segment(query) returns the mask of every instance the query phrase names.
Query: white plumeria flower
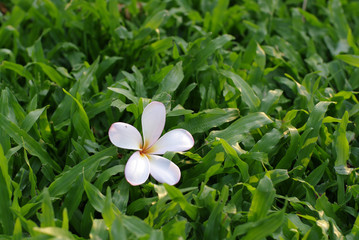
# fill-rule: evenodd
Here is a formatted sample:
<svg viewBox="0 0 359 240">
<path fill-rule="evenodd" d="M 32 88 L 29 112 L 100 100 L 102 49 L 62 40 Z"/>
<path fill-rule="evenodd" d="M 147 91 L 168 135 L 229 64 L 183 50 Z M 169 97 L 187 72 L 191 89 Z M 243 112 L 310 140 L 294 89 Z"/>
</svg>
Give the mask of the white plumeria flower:
<svg viewBox="0 0 359 240">
<path fill-rule="evenodd" d="M 174 185 L 180 180 L 181 172 L 177 165 L 165 158 L 157 155 L 162 154 L 168 151 L 179 152 L 188 150 L 194 146 L 194 139 L 190 133 L 183 129 L 176 129 L 168 132 L 159 138 L 164 128 L 166 113 L 165 107 L 161 102 L 152 101 L 144 110 L 142 116 L 142 121 L 143 141 L 140 133 L 136 128 L 129 124 L 121 122 L 117 122 L 112 125 L 109 130 L 109 137 L 111 142 L 117 147 L 127 149 L 137 150 L 128 160 L 125 169 L 125 176 L 128 182 L 132 185 L 139 185 L 145 182 L 148 178 L 150 173 L 159 183 L 166 183 L 170 185 Z"/>
</svg>

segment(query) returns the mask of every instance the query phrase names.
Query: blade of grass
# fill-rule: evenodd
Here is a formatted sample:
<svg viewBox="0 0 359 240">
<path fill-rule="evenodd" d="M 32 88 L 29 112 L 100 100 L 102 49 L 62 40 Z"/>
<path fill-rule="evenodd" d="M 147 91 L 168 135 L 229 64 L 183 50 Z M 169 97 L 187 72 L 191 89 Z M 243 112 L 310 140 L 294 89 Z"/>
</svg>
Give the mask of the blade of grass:
<svg viewBox="0 0 359 240">
<path fill-rule="evenodd" d="M 73 115 L 72 121 L 77 132 L 79 136 L 90 140 L 94 142 L 95 138 L 90 128 L 90 125 L 88 117 L 82 105 L 79 100 L 74 97 L 68 92 L 64 89 L 62 90 L 69 96 L 70 96 L 77 106 L 77 111 L 76 109 Z"/>
<path fill-rule="evenodd" d="M 42 146 L 23 130 L 18 127 L 17 125 L 12 122 L 6 117 L 0 113 L 0 125 L 5 132 L 7 132 L 10 137 L 19 145 L 24 147 L 27 151 L 33 155 L 38 157 L 45 166 L 47 166 L 52 167 L 49 170 L 51 173 L 53 169 L 57 172 L 61 171 L 60 167 L 50 156 L 44 149 Z M 49 180 L 52 181 L 51 175 L 48 175 Z"/>
<path fill-rule="evenodd" d="M 184 78 L 184 76 L 182 66 L 182 62 L 178 62 L 165 77 L 161 82 L 157 91 L 157 93 L 166 92 L 171 93 L 175 91 L 178 87 Z"/>
<path fill-rule="evenodd" d="M 61 87 L 65 87 L 67 85 L 68 81 L 65 77 L 61 76 L 54 68 L 44 63 L 38 62 L 37 61 L 36 65 L 40 66 L 42 70 L 49 78 L 52 81 Z"/>
<path fill-rule="evenodd" d="M 251 221 L 255 222 L 256 221 L 261 220 L 267 216 L 267 214 L 270 209 L 274 199 L 276 190 L 274 189 L 272 181 L 266 176 L 264 176 L 259 182 L 252 199 L 251 206 L 249 210 L 248 216 L 248 220 Z"/>
<path fill-rule="evenodd" d="M 44 107 L 40 109 L 37 109 L 27 114 L 25 118 L 21 124 L 21 128 L 27 132 L 28 132 L 41 115 L 47 108 L 48 107 Z"/>
<path fill-rule="evenodd" d="M 91 168 L 94 165 L 98 165 L 99 162 L 105 159 L 113 157 L 116 153 L 116 147 L 112 147 L 106 149 L 91 156 L 81 162 L 71 169 L 65 172 L 52 183 L 50 184 L 49 188 L 50 196 L 54 197 L 62 195 L 68 192 L 71 187 L 73 183 L 82 172 L 83 170 L 87 174 L 87 170 Z M 91 178 L 86 175 L 87 180 Z"/>
<path fill-rule="evenodd" d="M 257 113 L 252 113 L 240 118 L 223 130 L 216 131 L 212 131 L 208 137 L 208 141 L 212 141 L 216 138 L 222 138 L 226 140 L 229 144 L 233 144 L 239 141 L 243 140 L 243 134 L 264 126 L 273 122 L 267 115 L 261 112 Z"/>
<path fill-rule="evenodd" d="M 193 205 L 187 202 L 182 193 L 176 188 L 167 184 L 164 184 L 165 187 L 168 194 L 173 201 L 179 204 L 182 210 L 184 210 L 191 219 L 194 220 L 196 219 L 198 213 L 197 208 Z"/>
<path fill-rule="evenodd" d="M 249 85 L 248 83 L 243 80 L 240 76 L 231 71 L 227 70 L 221 70 L 223 69 L 219 70 L 219 73 L 228 78 L 232 80 L 234 84 L 242 94 L 243 101 L 247 104 L 249 108 L 252 112 L 256 112 L 258 110 L 261 103 L 260 99 L 258 98 L 253 90 Z"/>
<path fill-rule="evenodd" d="M 42 207 L 42 212 L 40 220 L 42 229 L 43 228 L 46 227 L 53 227 L 55 226 L 54 215 L 54 211 L 50 197 L 50 196 L 49 192 L 47 188 L 44 188 L 43 192 Z"/>
<path fill-rule="evenodd" d="M 11 62 L 5 61 L 3 61 L 0 66 L 1 67 L 15 72 L 21 76 L 24 77 L 29 80 L 32 80 L 33 78 L 32 74 L 27 70 L 22 65 Z"/>
<path fill-rule="evenodd" d="M 2 230 L 3 228 L 5 234 L 11 235 L 13 231 L 14 222 L 13 215 L 10 209 L 11 203 L 11 199 L 12 193 L 9 184 L 10 184 L 9 180 L 11 180 L 9 175 L 7 171 L 7 160 L 4 155 L 2 148 L 0 144 L 0 160 L 1 164 L 0 179 L 0 213 L 1 211 L 0 218 L 0 222 L 2 225 Z"/>
<path fill-rule="evenodd" d="M 335 135 L 334 145 L 334 149 L 336 153 L 335 168 L 337 173 L 338 187 L 338 203 L 343 203 L 345 199 L 345 176 L 344 176 L 336 170 L 340 167 L 345 168 L 346 168 L 347 164 L 347 160 L 349 159 L 349 144 L 346 135 L 346 131 L 349 119 L 349 115 L 347 111 L 344 114 L 342 119 L 334 135 Z"/>
<path fill-rule="evenodd" d="M 220 126 L 225 123 L 235 120 L 239 115 L 239 110 L 231 108 L 220 109 L 216 108 L 217 109 L 209 109 L 190 115 L 186 115 L 186 121 L 179 124 L 179 127 L 183 128 L 187 130 L 192 134 L 204 132 L 209 130 L 212 128 Z"/>
</svg>

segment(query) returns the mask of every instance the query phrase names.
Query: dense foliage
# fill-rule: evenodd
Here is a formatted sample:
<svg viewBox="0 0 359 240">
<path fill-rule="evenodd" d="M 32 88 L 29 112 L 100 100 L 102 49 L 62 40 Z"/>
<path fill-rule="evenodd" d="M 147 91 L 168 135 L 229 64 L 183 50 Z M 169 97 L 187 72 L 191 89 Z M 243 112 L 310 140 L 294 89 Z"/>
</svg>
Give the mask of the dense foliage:
<svg viewBox="0 0 359 240">
<path fill-rule="evenodd" d="M 150 0 L 146 1 L 114 0 L 14 0 L 0 4 L 0 37 L 0 238 L 63 239 L 359 239 L 359 145 L 358 141 L 359 129 L 359 2 L 343 0 L 286 1 L 282 0 L 197 0 Z M 186 153 L 165 153 L 182 171 L 181 181 L 175 186 L 159 184 L 151 177 L 144 185 L 133 187 L 124 179 L 124 166 L 132 152 L 114 147 L 108 139 L 108 130 L 112 123 L 119 121 L 126 122 L 140 129 L 142 110 L 152 99 L 165 104 L 167 112 L 165 132 L 175 128 L 185 128 L 194 136 L 195 146 Z"/>
</svg>

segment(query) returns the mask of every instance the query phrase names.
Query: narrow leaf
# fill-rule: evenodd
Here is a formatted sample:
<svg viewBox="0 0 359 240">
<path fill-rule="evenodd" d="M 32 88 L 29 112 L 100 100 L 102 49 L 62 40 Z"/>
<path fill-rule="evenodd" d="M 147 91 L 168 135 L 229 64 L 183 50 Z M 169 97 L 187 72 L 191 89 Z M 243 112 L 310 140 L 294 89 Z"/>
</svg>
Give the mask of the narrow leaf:
<svg viewBox="0 0 359 240">
<path fill-rule="evenodd" d="M 96 211 L 101 212 L 103 211 L 105 204 L 105 196 L 94 186 L 90 183 L 84 179 L 84 188 L 88 198 L 91 204 L 94 208 Z"/>
<path fill-rule="evenodd" d="M 204 132 L 209 130 L 212 128 L 220 126 L 225 123 L 235 120 L 239 116 L 239 112 L 237 109 L 229 108 L 220 109 L 216 108 L 214 109 L 207 109 L 198 113 L 186 116 L 186 121 L 183 122 L 178 126 L 185 129 L 192 133 L 192 134 Z"/>
<path fill-rule="evenodd" d="M 8 184 L 7 180 L 8 181 L 10 177 L 8 173 L 3 170 L 8 170 L 2 167 L 7 166 L 7 160 L 4 155 L 3 152 L 1 145 L 0 146 L 0 159 L 1 163 L 0 180 L 0 223 L 2 224 L 2 228 L 6 234 L 11 235 L 13 232 L 13 227 L 14 221 L 12 213 L 10 209 L 11 203 L 11 194 Z M 6 161 L 6 164 L 3 163 L 3 161 Z"/>
<path fill-rule="evenodd" d="M 33 78 L 33 77 L 30 72 L 25 69 L 22 65 L 11 62 L 5 61 L 3 61 L 0 66 L 0 67 L 11 70 L 15 72 L 21 76 L 27 78 L 25 79 L 32 80 Z"/>
<path fill-rule="evenodd" d="M 50 184 L 49 189 L 50 195 L 53 197 L 62 195 L 68 192 L 72 186 L 73 182 L 77 179 L 78 176 L 82 174 L 83 170 L 88 180 L 89 176 L 86 175 L 89 169 L 94 166 L 97 166 L 99 162 L 103 160 L 111 157 L 116 154 L 116 147 L 111 148 L 104 149 L 104 150 L 89 157 L 81 162 L 71 169 L 65 172 L 60 176 L 56 180 Z"/>
<path fill-rule="evenodd" d="M 231 71 L 225 70 L 219 70 L 219 73 L 228 78 L 232 80 L 234 84 L 239 90 L 242 94 L 243 100 L 248 106 L 250 110 L 254 112 L 258 110 L 261 103 L 260 99 L 258 98 L 253 90 L 249 85 L 248 83 L 243 80 L 240 76 L 236 74 Z"/>
<path fill-rule="evenodd" d="M 181 209 L 185 211 L 189 217 L 193 220 L 195 220 L 197 215 L 197 208 L 193 205 L 187 202 L 182 193 L 178 189 L 173 186 L 167 185 L 169 184 L 164 184 L 165 187 L 168 194 L 173 201 L 178 203 L 180 205 Z"/>
<path fill-rule="evenodd" d="M 21 124 L 21 128 L 28 132 L 41 115 L 45 110 L 48 107 L 43 107 L 43 108 L 32 111 L 27 115 Z"/>
<path fill-rule="evenodd" d="M 55 69 L 48 65 L 44 63 L 39 62 L 35 63 L 40 66 L 44 73 L 48 76 L 50 80 L 54 82 L 61 87 L 65 87 L 65 86 L 67 83 L 68 82 L 67 79 L 60 75 Z"/>
<path fill-rule="evenodd" d="M 44 165 L 48 165 L 49 166 L 56 171 L 60 172 L 61 170 L 59 166 L 50 156 L 44 149 L 42 146 L 23 130 L 19 128 L 16 124 L 12 123 L 10 120 L 0 113 L 0 125 L 4 131 L 8 133 L 9 136 L 19 145 L 24 147 L 31 154 L 38 157 Z M 51 180 L 53 179 L 48 179 Z"/>
<path fill-rule="evenodd" d="M 78 135 L 82 137 L 90 140 L 94 142 L 95 138 L 90 128 L 90 125 L 88 117 L 82 105 L 79 100 L 78 100 L 74 97 L 68 92 L 64 89 L 63 90 L 64 92 L 74 100 L 77 105 L 77 111 L 75 111 L 72 121 L 76 130 L 77 130 Z"/>
<path fill-rule="evenodd" d="M 272 181 L 266 176 L 264 176 L 259 182 L 259 183 L 254 193 L 251 205 L 248 215 L 249 222 L 250 221 L 257 221 L 262 219 L 265 218 L 273 202 L 275 195 L 275 190 L 273 186 Z"/>
<path fill-rule="evenodd" d="M 161 82 L 157 91 L 157 93 L 166 92 L 170 93 L 175 91 L 178 87 L 182 81 L 184 77 L 182 66 L 182 62 L 178 62 L 165 77 Z"/>
<path fill-rule="evenodd" d="M 51 201 L 49 192 L 47 188 L 44 188 L 43 192 L 42 207 L 41 223 L 41 227 L 54 227 L 55 225 L 54 216 L 54 212 L 53 207 Z"/>
<path fill-rule="evenodd" d="M 345 62 L 346 63 L 351 65 L 355 67 L 359 67 L 359 57 L 358 55 L 342 54 L 343 55 L 338 55 L 335 57 Z"/>
<path fill-rule="evenodd" d="M 237 142 L 242 141 L 244 137 L 244 133 L 247 133 L 253 130 L 264 126 L 273 122 L 267 115 L 261 112 L 257 112 L 259 113 L 251 113 L 237 120 L 228 127 L 226 129 L 218 131 L 212 131 L 209 136 L 208 139 L 210 141 L 214 140 L 216 138 L 222 138 L 226 140 L 231 145 Z"/>
</svg>

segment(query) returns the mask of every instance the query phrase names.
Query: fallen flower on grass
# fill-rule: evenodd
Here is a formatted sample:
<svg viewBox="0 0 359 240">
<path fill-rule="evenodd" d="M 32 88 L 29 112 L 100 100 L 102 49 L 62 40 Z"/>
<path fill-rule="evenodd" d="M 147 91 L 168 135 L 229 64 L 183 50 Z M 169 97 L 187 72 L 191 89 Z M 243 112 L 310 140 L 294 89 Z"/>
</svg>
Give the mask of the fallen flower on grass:
<svg viewBox="0 0 359 240">
<path fill-rule="evenodd" d="M 136 128 L 129 124 L 121 122 L 117 122 L 112 124 L 109 130 L 109 137 L 111 142 L 117 147 L 126 149 L 137 150 L 129 159 L 125 167 L 125 176 L 127 181 L 132 185 L 139 185 L 145 182 L 148 178 L 149 174 L 160 183 L 166 183 L 170 185 L 174 185 L 180 180 L 181 172 L 177 165 L 165 158 L 157 155 L 162 154 L 168 151 L 179 152 L 188 150 L 193 147 L 194 143 L 192 135 L 187 131 L 183 129 L 175 129 L 168 132 L 160 138 L 162 132 L 164 128 L 166 115 L 165 107 L 162 103 L 154 101 L 147 105 L 143 112 L 141 121 L 143 134 L 143 140 L 140 133 Z"/>
</svg>

